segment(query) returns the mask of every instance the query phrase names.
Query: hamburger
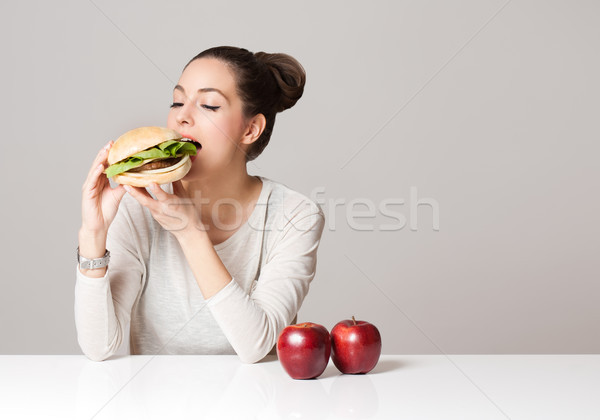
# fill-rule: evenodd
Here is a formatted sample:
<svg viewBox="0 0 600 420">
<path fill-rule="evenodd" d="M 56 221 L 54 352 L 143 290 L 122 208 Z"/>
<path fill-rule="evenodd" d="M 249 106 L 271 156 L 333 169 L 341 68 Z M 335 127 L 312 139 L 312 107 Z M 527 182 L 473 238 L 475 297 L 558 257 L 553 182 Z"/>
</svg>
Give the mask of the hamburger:
<svg viewBox="0 0 600 420">
<path fill-rule="evenodd" d="M 114 143 L 109 152 L 107 161 L 109 165 L 104 171 L 107 177 L 120 184 L 141 187 L 145 187 L 153 183 L 164 184 L 176 181 L 184 177 L 191 168 L 192 162 L 189 156 L 195 156 L 201 147 L 200 143 L 188 138 L 184 138 L 177 132 L 171 129 L 151 126 L 137 128 L 129 131 L 120 136 Z"/>
</svg>

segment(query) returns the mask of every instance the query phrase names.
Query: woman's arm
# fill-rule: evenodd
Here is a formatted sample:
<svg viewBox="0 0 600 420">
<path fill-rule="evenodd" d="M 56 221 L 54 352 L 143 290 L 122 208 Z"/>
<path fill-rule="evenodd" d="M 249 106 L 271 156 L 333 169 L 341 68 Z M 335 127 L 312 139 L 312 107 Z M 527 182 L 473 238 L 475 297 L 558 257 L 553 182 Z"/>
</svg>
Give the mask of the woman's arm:
<svg viewBox="0 0 600 420">
<path fill-rule="evenodd" d="M 122 346 L 126 346 L 129 339 L 128 334 L 131 317 L 131 311 L 142 285 L 142 279 L 145 273 L 138 247 L 136 234 L 133 230 L 129 216 L 125 211 L 120 211 L 109 229 L 106 245 L 111 252 L 111 257 L 108 268 L 102 277 L 95 277 L 84 274 L 77 268 L 76 278 L 74 311 L 78 342 L 84 354 L 94 361 L 104 360 L 116 353 Z"/>
<path fill-rule="evenodd" d="M 172 233 L 180 244 L 202 294 L 204 299 L 208 299 L 214 295 L 231 281 L 232 277 L 216 252 L 208 235 L 202 226 L 194 206 L 187 202 L 189 198 L 180 181 L 172 183 L 174 194 L 169 194 L 155 184 L 149 185 L 149 190 L 156 196 L 155 200 L 145 189 L 127 186 L 125 188 L 129 194 L 150 211 L 154 219 L 166 230 Z"/>
<path fill-rule="evenodd" d="M 126 334 L 130 321 L 131 309 L 140 289 L 144 269 L 138 249 L 135 244 L 135 238 L 130 219 L 119 206 L 125 192 L 122 186 L 111 188 L 108 180 L 102 172 L 107 163 L 106 157 L 113 142 L 109 142 L 98 154 L 89 172 L 82 189 L 82 225 L 79 232 L 79 254 L 89 259 L 98 258 L 104 255 L 107 248 L 112 252 L 108 268 L 81 270 L 76 267 L 76 278 L 74 307 L 75 321 L 79 345 L 86 356 L 95 361 L 103 360 L 115 353 L 128 338 Z"/>
<path fill-rule="evenodd" d="M 178 233 L 173 232 L 181 246 L 187 261 L 193 273 L 204 299 L 208 300 L 229 284 L 232 280 L 232 277 L 216 252 L 212 243 L 205 230 L 195 229 L 184 232 Z"/>
<path fill-rule="evenodd" d="M 125 339 L 124 332 L 129 323 L 131 308 L 140 286 L 142 265 L 139 258 L 132 253 L 132 243 L 133 237 L 131 227 L 119 207 L 125 191 L 121 185 L 111 189 L 108 179 L 103 172 L 107 164 L 108 151 L 112 146 L 112 141 L 99 151 L 92 164 L 82 188 L 82 223 L 79 233 L 79 254 L 89 259 L 102 257 L 108 247 L 112 252 L 109 268 L 91 269 L 81 271 L 77 266 L 76 277 L 74 311 L 79 344 L 85 354 L 92 360 L 102 360 L 115 353 Z"/>
<path fill-rule="evenodd" d="M 111 140 L 98 152 L 90 168 L 82 189 L 82 223 L 78 237 L 80 255 L 89 259 L 101 258 L 105 253 L 106 247 L 106 238 L 109 227 L 116 215 L 121 200 L 125 192 L 122 186 L 111 188 L 108 179 L 103 172 L 108 163 L 107 159 L 109 151 L 113 144 Z M 83 274 L 93 277 L 101 277 L 105 276 L 106 268 L 92 270 L 84 270 Z"/>
<path fill-rule="evenodd" d="M 317 213 L 300 213 L 293 217 L 285 227 L 269 256 L 269 260 L 262 266 L 260 275 L 249 296 L 234 280 L 230 283 L 208 301 L 208 306 L 217 322 L 242 361 L 246 363 L 253 363 L 259 361 L 273 348 L 282 329 L 289 325 L 297 313 L 309 289 L 309 285 L 315 274 L 317 258 L 317 251 L 324 225 L 324 215 L 321 211 Z"/>
</svg>

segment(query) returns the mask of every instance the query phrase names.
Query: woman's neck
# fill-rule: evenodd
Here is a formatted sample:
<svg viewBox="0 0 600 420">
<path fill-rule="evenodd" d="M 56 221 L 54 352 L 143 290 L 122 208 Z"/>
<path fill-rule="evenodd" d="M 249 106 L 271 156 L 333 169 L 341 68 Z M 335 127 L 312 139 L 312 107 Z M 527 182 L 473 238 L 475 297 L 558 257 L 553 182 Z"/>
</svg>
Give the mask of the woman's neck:
<svg viewBox="0 0 600 420">
<path fill-rule="evenodd" d="M 259 190 L 260 180 L 256 177 L 248 175 L 245 167 L 239 173 L 215 174 L 190 181 L 182 181 L 182 185 L 186 189 L 204 224 L 212 228 L 225 224 L 229 225 L 236 222 L 243 222 L 251 210 L 247 207 L 253 203 Z"/>
</svg>

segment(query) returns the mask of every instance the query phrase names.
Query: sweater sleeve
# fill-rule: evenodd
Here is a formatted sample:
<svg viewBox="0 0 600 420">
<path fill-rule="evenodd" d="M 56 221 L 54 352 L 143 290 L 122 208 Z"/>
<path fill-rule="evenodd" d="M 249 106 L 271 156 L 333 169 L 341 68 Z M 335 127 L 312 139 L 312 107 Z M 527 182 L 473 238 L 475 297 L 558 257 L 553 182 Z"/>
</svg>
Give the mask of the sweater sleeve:
<svg viewBox="0 0 600 420">
<path fill-rule="evenodd" d="M 138 245 L 135 240 L 130 218 L 124 209 L 120 208 L 115 219 L 110 227 L 107 239 L 107 248 L 111 253 L 109 265 L 105 276 L 101 278 L 93 278 L 83 275 L 77 266 L 74 305 L 75 320 L 78 342 L 84 354 L 92 360 L 98 361 L 104 360 L 116 353 L 127 349 L 129 342 L 129 331 L 132 307 L 140 291 L 145 270 Z"/>
<path fill-rule="evenodd" d="M 243 363 L 253 363 L 262 359 L 275 345 L 279 334 L 295 317 L 309 289 L 309 285 L 315 275 L 317 259 L 317 252 L 325 221 L 322 211 L 317 207 L 317 211 L 299 213 L 287 220 L 279 233 L 278 238 L 266 261 L 261 268 L 259 278 L 255 281 L 249 295 L 234 280 L 207 301 L 212 314 Z"/>
</svg>

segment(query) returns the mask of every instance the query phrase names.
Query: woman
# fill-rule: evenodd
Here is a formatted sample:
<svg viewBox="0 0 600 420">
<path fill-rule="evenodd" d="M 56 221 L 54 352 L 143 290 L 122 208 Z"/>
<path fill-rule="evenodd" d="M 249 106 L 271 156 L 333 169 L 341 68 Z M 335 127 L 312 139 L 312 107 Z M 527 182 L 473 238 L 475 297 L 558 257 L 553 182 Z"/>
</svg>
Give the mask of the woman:
<svg viewBox="0 0 600 420">
<path fill-rule="evenodd" d="M 262 359 L 274 346 L 280 331 L 294 320 L 315 273 L 317 251 L 324 224 L 324 216 L 319 207 L 305 196 L 267 178 L 247 174 L 246 164 L 260 154 L 269 142 L 276 114 L 294 105 L 303 93 L 305 74 L 301 64 L 286 54 L 254 53 L 235 47 L 215 47 L 200 53 L 187 64 L 174 90 L 167 126 L 202 144 L 189 173 L 180 181 L 161 187 L 152 184 L 148 189 L 119 186 L 111 188 L 104 173 L 111 141 L 98 154 L 83 185 L 82 214 L 78 252 L 82 259 L 98 259 L 110 252 L 108 267 L 88 269 L 78 266 L 75 293 L 75 316 L 79 345 L 91 360 L 103 360 L 116 353 L 149 354 L 237 354 L 243 362 L 252 363 Z"/>
</svg>

